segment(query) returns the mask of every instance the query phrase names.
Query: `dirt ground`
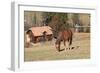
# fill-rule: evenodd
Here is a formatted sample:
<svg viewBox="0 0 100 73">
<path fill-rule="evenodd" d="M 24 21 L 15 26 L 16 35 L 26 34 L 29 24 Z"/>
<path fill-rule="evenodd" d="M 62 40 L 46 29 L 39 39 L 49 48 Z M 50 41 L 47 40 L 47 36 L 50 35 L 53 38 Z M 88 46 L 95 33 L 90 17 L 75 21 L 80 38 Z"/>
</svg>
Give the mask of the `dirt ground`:
<svg viewBox="0 0 100 73">
<path fill-rule="evenodd" d="M 29 48 L 25 48 L 24 53 L 24 61 L 28 61 L 26 62 L 31 61 L 40 61 L 55 60 L 62 60 L 77 59 L 89 59 L 90 57 L 90 33 L 74 33 L 73 40 L 73 42 L 71 46 L 69 47 L 74 47 L 74 49 L 70 49 L 69 51 L 69 49 L 59 52 L 57 51 L 54 45 L 55 40 L 54 42 L 54 40 L 52 41 L 47 42 L 43 43 L 42 41 L 42 43 L 32 44 L 34 45 Z M 62 50 L 64 47 L 62 42 L 61 47 Z"/>
</svg>

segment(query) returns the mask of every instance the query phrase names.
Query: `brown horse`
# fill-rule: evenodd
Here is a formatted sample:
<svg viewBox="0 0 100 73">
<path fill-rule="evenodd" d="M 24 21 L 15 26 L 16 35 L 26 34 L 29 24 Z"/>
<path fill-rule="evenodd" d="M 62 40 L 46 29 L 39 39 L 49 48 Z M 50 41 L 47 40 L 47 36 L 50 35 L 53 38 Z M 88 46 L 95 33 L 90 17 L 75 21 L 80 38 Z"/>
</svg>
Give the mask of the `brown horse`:
<svg viewBox="0 0 100 73">
<path fill-rule="evenodd" d="M 59 52 L 63 50 L 60 49 L 61 41 L 63 41 L 65 48 L 66 46 L 66 42 L 68 42 L 68 46 L 70 46 L 72 43 L 73 31 L 72 33 L 71 29 L 67 29 L 67 30 L 60 31 L 58 34 L 58 36 L 55 43 L 56 48 Z"/>
</svg>

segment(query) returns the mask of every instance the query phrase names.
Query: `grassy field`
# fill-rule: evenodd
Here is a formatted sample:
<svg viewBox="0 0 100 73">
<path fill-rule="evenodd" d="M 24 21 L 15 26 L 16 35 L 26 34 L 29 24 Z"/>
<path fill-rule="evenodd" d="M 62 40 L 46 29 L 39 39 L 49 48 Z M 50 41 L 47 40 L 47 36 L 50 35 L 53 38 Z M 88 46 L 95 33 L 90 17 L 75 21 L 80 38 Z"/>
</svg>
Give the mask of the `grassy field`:
<svg viewBox="0 0 100 73">
<path fill-rule="evenodd" d="M 74 33 L 73 40 L 73 42 L 71 46 L 69 47 L 76 47 L 74 49 L 70 49 L 69 51 L 69 49 L 59 52 L 57 51 L 54 45 L 54 41 L 49 42 L 45 42 L 45 44 L 43 43 L 39 43 L 35 44 L 29 48 L 25 48 L 24 53 L 24 61 L 36 61 L 51 60 L 61 60 L 76 59 L 86 59 L 90 58 L 90 33 Z M 62 42 L 61 47 L 62 50 L 64 47 Z"/>
</svg>

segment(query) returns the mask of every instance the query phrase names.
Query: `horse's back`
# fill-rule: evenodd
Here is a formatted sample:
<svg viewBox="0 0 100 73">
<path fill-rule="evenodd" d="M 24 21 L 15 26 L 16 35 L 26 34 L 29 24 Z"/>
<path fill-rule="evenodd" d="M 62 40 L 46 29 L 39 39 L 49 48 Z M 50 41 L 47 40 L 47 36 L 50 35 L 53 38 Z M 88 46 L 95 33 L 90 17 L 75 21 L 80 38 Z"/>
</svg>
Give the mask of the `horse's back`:
<svg viewBox="0 0 100 73">
<path fill-rule="evenodd" d="M 74 33 L 70 30 L 72 29 L 66 29 L 68 30 L 60 31 L 57 38 L 59 40 L 65 40 L 65 41 L 72 38 L 73 34 Z"/>
<path fill-rule="evenodd" d="M 68 30 L 64 30 L 62 33 L 62 35 L 65 39 L 66 38 L 72 37 L 73 33 L 71 30 L 72 29 L 66 29 Z"/>
</svg>

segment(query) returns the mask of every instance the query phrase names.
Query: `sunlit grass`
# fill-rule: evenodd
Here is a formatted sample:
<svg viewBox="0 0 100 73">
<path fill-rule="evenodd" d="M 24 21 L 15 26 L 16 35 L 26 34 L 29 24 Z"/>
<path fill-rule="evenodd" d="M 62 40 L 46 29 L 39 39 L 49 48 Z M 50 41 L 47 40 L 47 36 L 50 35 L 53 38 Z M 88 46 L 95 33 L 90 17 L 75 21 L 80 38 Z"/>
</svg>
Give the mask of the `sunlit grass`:
<svg viewBox="0 0 100 73">
<path fill-rule="evenodd" d="M 71 47 L 75 47 L 74 49 L 70 50 L 69 49 L 59 52 L 57 51 L 54 45 L 54 42 L 47 42 L 43 44 L 44 43 L 40 43 L 37 45 L 33 46 L 29 48 L 25 48 L 24 54 L 25 52 L 24 56 L 24 60 L 27 61 L 37 61 L 52 60 L 61 60 L 76 59 L 86 59 L 90 58 L 90 34 L 88 33 L 78 33 L 74 34 L 74 35 L 73 39 L 74 37 L 73 42 L 71 46 Z M 64 47 L 62 43 L 61 48 L 62 50 Z M 78 45 L 80 47 L 77 48 Z"/>
</svg>

